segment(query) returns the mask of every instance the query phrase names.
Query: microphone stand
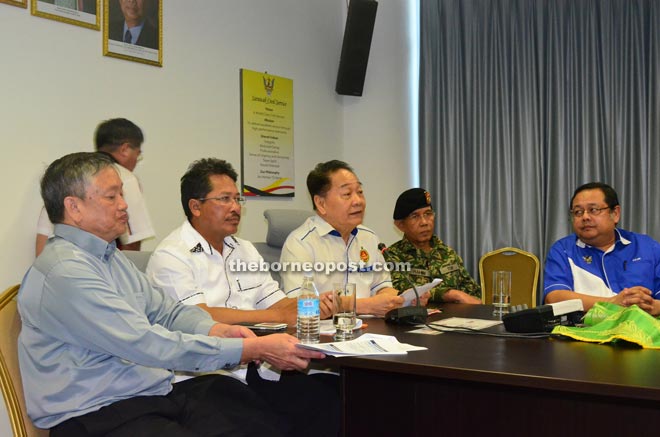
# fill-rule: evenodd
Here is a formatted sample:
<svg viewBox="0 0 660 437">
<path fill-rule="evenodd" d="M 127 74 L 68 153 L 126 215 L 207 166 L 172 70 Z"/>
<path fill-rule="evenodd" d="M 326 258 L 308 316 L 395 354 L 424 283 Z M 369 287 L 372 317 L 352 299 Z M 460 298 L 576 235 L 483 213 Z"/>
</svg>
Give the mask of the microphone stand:
<svg viewBox="0 0 660 437">
<path fill-rule="evenodd" d="M 396 324 L 409 324 L 413 325 L 422 324 L 426 324 L 428 315 L 426 308 L 421 306 L 420 302 L 420 298 L 416 287 L 407 274 L 407 272 L 402 272 L 405 279 L 411 285 L 416 297 L 416 305 L 393 309 L 386 313 L 384 322 Z"/>
<path fill-rule="evenodd" d="M 416 297 L 416 305 L 392 309 L 385 314 L 385 322 L 395 324 L 409 324 L 413 325 L 422 324 L 426 324 L 428 315 L 426 308 L 421 306 L 419 293 L 414 283 L 409 276 L 408 272 L 402 271 L 401 273 L 407 283 L 411 286 Z M 378 245 L 378 247 L 383 254 L 388 249 L 383 242 Z"/>
</svg>

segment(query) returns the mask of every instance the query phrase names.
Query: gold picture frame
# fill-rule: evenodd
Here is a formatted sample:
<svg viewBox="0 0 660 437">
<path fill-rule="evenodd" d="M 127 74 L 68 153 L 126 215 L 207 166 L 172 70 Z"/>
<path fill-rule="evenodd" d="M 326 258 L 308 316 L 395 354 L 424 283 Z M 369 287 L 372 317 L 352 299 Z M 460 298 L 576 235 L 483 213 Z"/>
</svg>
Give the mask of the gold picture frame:
<svg viewBox="0 0 660 437">
<path fill-rule="evenodd" d="M 19 7 L 26 8 L 27 8 L 27 0 L 0 0 L 0 3 L 3 3 Z"/>
<path fill-rule="evenodd" d="M 31 0 L 31 14 L 40 17 L 80 26 L 96 30 L 100 30 L 100 0 Z"/>
<path fill-rule="evenodd" d="M 103 55 L 147 64 L 162 67 L 162 8 L 163 0 L 104 0 L 103 33 Z"/>
</svg>

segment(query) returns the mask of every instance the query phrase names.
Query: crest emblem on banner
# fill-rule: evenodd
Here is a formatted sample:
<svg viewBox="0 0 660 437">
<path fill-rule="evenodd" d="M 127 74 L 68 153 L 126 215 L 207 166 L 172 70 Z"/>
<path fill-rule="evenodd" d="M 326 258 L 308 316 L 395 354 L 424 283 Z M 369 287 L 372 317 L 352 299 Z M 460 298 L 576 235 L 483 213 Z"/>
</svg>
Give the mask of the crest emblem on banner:
<svg viewBox="0 0 660 437">
<path fill-rule="evenodd" d="M 272 92 L 274 88 L 275 78 L 268 78 L 264 76 L 263 78 L 264 88 L 268 96 L 271 96 Z"/>
</svg>

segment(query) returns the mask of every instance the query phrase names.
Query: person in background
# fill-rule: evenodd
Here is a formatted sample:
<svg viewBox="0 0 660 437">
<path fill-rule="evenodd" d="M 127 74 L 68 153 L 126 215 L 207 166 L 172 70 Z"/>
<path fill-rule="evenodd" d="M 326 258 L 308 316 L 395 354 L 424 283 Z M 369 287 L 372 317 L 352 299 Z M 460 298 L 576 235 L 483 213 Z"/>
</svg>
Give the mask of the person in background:
<svg viewBox="0 0 660 437">
<path fill-rule="evenodd" d="M 128 205 L 129 221 L 127 229 L 119 238 L 118 247 L 122 250 L 141 250 L 141 241 L 156 236 L 152 224 L 144 199 L 139 181 L 133 172 L 142 156 L 142 145 L 144 137 L 141 129 L 131 121 L 123 118 L 117 118 L 104 121 L 98 125 L 95 134 L 95 146 L 97 151 L 107 155 L 115 162 L 123 183 L 123 196 Z M 47 213 L 43 207 L 38 221 L 35 247 L 36 257 L 40 254 L 49 237 L 53 234 L 53 225 Z"/>
<path fill-rule="evenodd" d="M 430 193 L 422 188 L 413 188 L 403 192 L 397 199 L 393 215 L 395 226 L 404 234 L 401 240 L 391 245 L 384 253 L 386 261 L 393 263 L 409 263 L 411 267 L 410 272 L 392 271 L 393 286 L 401 291 L 411 287 L 411 281 L 416 285 L 422 285 L 430 282 L 435 278 L 441 278 L 443 282 L 431 290 L 431 301 L 482 304 L 480 287 L 467 271 L 460 256 L 450 247 L 446 245 L 434 234 L 435 214 L 432 206 Z"/>
<path fill-rule="evenodd" d="M 623 306 L 637 305 L 653 316 L 660 316 L 660 243 L 648 236 L 617 228 L 621 215 L 621 208 L 616 191 L 609 185 L 599 182 L 591 182 L 580 186 L 575 190 L 569 205 L 574 233 L 555 242 L 547 255 L 544 272 L 544 303 L 552 303 L 572 299 L 581 299 L 585 310 L 589 310 L 596 302 L 609 302 Z"/>
<path fill-rule="evenodd" d="M 307 178 L 307 185 L 316 213 L 290 234 L 283 247 L 281 257 L 281 266 L 307 263 L 325 265 L 329 267 L 346 267 L 329 272 L 314 272 L 314 283 L 322 294 L 322 305 L 331 306 L 331 291 L 334 283 L 356 282 L 357 295 L 357 313 L 384 316 L 388 311 L 402 306 L 404 300 L 392 286 L 390 274 L 385 268 L 385 261 L 378 247 L 380 240 L 372 230 L 362 225 L 366 204 L 362 184 L 351 167 L 345 162 L 333 160 L 316 165 Z M 284 268 L 281 273 L 285 294 L 294 296 L 302 284 L 303 272 Z M 421 299 L 425 305 L 430 294 L 426 293 Z"/>
<path fill-rule="evenodd" d="M 41 191 L 46 209 L 55 226 L 55 235 L 25 275 L 18 294 L 18 307 L 22 324 L 18 342 L 18 353 L 28 415 L 37 427 L 50 429 L 50 436 L 137 435 L 179 436 L 184 435 L 290 435 L 291 427 L 313 417 L 285 418 L 273 412 L 271 406 L 248 386 L 228 376 L 212 374 L 173 384 L 173 370 L 202 372 L 233 368 L 240 363 L 267 362 L 282 370 L 303 370 L 312 358 L 324 358 L 323 354 L 296 347 L 297 339 L 286 334 L 257 337 L 248 328 L 216 322 L 199 307 L 182 305 L 150 285 L 146 278 L 116 247 L 115 241 L 127 228 L 127 205 L 122 196 L 122 183 L 117 168 L 106 154 L 80 152 L 64 156 L 49 165 L 41 181 Z"/>
</svg>

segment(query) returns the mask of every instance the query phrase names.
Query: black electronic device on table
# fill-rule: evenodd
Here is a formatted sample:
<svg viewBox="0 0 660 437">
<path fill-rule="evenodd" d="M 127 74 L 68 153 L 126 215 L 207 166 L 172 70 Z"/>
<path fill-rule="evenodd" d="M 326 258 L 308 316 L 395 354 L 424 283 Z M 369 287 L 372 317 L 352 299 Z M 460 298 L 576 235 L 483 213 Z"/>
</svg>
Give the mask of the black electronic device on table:
<svg viewBox="0 0 660 437">
<path fill-rule="evenodd" d="M 510 313 L 502 316 L 502 320 L 507 331 L 517 333 L 547 332 L 551 332 L 555 326 L 573 326 L 581 322 L 584 312 L 582 301 L 578 299 L 573 299 L 552 304 L 544 305 L 529 309 L 523 309 L 515 311 L 515 306 Z"/>
<path fill-rule="evenodd" d="M 285 323 L 268 322 L 252 323 L 247 322 L 245 323 L 240 323 L 241 326 L 247 327 L 253 331 L 257 336 L 264 335 L 273 333 L 284 332 L 288 325 Z"/>
<path fill-rule="evenodd" d="M 428 313 L 425 307 L 421 306 L 419 294 L 415 285 L 411 280 L 405 271 L 402 271 L 402 276 L 411 286 L 416 298 L 416 304 L 412 306 L 409 306 L 392 309 L 385 314 L 384 319 L 387 323 L 398 324 L 408 324 L 412 325 L 423 324 L 427 322 Z M 379 243 L 377 248 L 384 254 L 389 248 L 383 243 Z"/>
</svg>

